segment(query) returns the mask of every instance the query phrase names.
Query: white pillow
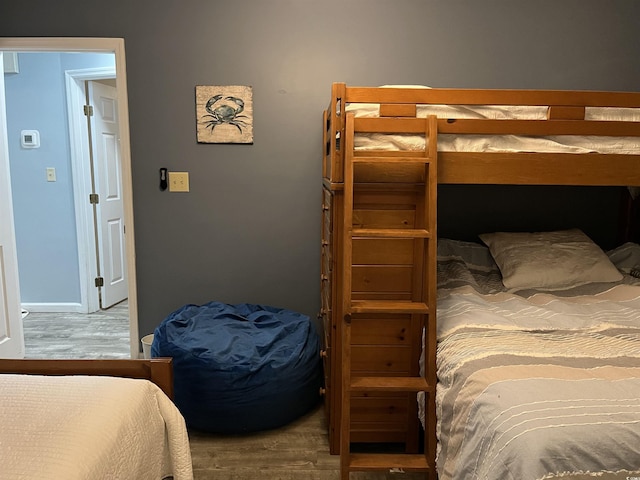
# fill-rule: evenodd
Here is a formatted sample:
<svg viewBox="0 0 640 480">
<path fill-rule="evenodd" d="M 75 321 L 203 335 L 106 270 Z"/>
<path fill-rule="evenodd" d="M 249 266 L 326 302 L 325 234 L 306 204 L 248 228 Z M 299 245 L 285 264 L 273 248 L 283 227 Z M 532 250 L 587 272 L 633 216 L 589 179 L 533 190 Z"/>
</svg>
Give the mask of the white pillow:
<svg viewBox="0 0 640 480">
<path fill-rule="evenodd" d="M 484 234 L 478 236 L 488 247 L 501 272 L 504 286 L 510 289 L 520 289 L 531 288 L 547 290 L 557 290 L 569 288 L 593 282 L 614 282 L 623 279 L 622 275 L 611 262 L 603 251 L 586 235 L 579 228 L 563 231 L 528 233 L 507 233 L 503 232 Z"/>
</svg>

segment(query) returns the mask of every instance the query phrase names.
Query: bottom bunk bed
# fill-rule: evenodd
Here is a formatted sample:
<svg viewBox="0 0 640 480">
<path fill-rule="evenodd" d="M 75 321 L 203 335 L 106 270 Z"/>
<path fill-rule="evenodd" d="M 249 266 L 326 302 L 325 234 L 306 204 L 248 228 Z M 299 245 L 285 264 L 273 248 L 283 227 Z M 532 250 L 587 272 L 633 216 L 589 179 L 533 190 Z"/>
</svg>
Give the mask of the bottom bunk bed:
<svg viewBox="0 0 640 480">
<path fill-rule="evenodd" d="M 0 361 L 0 390 L 2 394 L 0 405 L 0 457 L 2 461 L 0 477 L 28 479 L 58 478 L 84 480 L 108 478 L 145 480 L 191 480 L 193 476 L 188 436 L 183 417 L 170 399 L 173 389 L 171 359 L 137 360 L 4 360 Z"/>
<path fill-rule="evenodd" d="M 463 479 L 505 480 L 578 479 L 626 479 L 640 477 L 640 280 L 634 276 L 640 263 L 640 245 L 627 243 L 605 255 L 583 235 L 574 231 L 537 235 L 503 235 L 481 236 L 491 248 L 479 243 L 439 239 L 438 268 L 437 426 L 438 442 L 437 467 L 440 480 Z"/>
</svg>

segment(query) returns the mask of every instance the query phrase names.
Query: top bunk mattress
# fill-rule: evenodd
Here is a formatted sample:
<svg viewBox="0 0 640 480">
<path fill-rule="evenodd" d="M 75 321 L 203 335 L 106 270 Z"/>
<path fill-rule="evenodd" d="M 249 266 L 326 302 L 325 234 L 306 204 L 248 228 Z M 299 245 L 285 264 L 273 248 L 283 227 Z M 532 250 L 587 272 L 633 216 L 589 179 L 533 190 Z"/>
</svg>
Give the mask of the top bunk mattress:
<svg viewBox="0 0 640 480">
<path fill-rule="evenodd" d="M 512 135 L 438 134 L 438 150 L 444 152 L 525 152 L 548 153 L 597 153 L 638 154 L 640 150 L 640 137 L 619 137 L 562 135 L 539 137 L 534 136 Z M 530 120 L 547 120 L 548 106 L 492 105 L 416 105 L 416 116 L 421 119 L 433 114 L 442 119 Z M 421 135 L 374 133 L 357 133 L 353 144 L 357 150 L 425 150 L 425 137 Z M 609 121 L 640 122 L 640 109 L 613 107 L 585 107 L 585 121 Z M 345 113 L 353 113 L 356 118 L 379 117 L 381 105 L 372 103 L 347 103 L 345 107 Z M 384 88 L 398 88 L 398 86 L 385 86 Z M 412 86 L 410 88 L 430 88 Z"/>
</svg>

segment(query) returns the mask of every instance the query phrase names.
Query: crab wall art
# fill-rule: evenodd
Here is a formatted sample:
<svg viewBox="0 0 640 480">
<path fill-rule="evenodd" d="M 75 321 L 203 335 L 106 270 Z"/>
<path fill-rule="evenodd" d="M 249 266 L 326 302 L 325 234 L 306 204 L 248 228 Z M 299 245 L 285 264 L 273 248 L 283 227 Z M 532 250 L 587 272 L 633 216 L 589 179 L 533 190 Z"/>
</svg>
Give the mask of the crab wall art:
<svg viewBox="0 0 640 480">
<path fill-rule="evenodd" d="M 238 143 L 253 144 L 253 120 L 252 87 L 248 86 L 196 86 L 196 110 L 197 142 L 202 143 Z"/>
</svg>

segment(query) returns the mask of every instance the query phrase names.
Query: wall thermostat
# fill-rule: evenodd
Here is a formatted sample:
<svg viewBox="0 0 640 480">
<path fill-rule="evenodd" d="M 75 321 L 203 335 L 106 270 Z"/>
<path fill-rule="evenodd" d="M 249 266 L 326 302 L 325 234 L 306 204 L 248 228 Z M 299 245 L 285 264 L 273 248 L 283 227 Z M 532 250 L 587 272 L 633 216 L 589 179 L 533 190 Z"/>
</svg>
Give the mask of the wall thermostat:
<svg viewBox="0 0 640 480">
<path fill-rule="evenodd" d="M 40 148 L 40 140 L 39 131 L 35 130 L 21 130 L 21 144 L 23 148 Z"/>
</svg>

